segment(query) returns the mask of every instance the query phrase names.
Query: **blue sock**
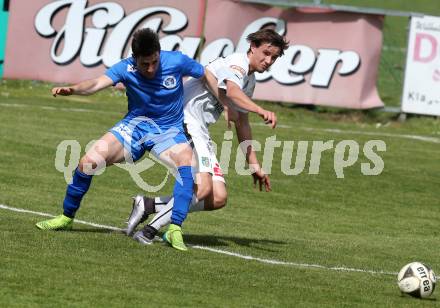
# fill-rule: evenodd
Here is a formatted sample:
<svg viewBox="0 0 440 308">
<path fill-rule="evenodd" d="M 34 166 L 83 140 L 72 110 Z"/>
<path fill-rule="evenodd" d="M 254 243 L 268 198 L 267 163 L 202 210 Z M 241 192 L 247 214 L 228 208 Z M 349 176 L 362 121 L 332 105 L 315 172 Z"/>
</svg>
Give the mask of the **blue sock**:
<svg viewBox="0 0 440 308">
<path fill-rule="evenodd" d="M 192 198 L 193 194 L 194 183 L 192 173 L 192 166 L 182 166 L 177 168 L 182 181 L 183 186 L 176 180 L 173 192 L 174 202 L 171 219 L 171 223 L 181 226 L 187 215 Z"/>
<path fill-rule="evenodd" d="M 74 217 L 77 210 L 79 209 L 81 200 L 88 190 L 90 186 L 92 178 L 92 175 L 88 175 L 83 173 L 77 168 L 74 173 L 72 183 L 68 185 L 65 198 L 63 203 L 64 213 L 65 216 L 72 218 Z"/>
</svg>

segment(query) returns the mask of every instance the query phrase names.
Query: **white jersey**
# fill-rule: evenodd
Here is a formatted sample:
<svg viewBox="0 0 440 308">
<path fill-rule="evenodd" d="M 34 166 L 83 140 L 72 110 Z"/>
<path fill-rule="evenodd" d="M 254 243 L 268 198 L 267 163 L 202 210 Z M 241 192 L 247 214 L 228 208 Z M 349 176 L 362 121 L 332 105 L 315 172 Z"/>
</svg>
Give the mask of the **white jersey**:
<svg viewBox="0 0 440 308">
<path fill-rule="evenodd" d="M 218 181 L 225 182 L 221 168 L 216 157 L 215 151 L 208 130 L 208 126 L 216 122 L 223 111 L 223 105 L 209 91 L 205 86 L 203 82 L 198 79 L 189 79 L 184 85 L 184 121 L 187 132 L 191 137 L 193 147 L 194 147 L 197 159 L 197 168 L 198 172 L 207 172 L 212 174 L 214 181 Z M 234 81 L 247 96 L 252 97 L 255 86 L 255 78 L 254 74 L 248 75 L 249 69 L 249 60 L 246 54 L 239 53 L 235 53 L 223 58 L 219 58 L 209 64 L 207 68 L 217 79 L 219 88 L 226 89 L 226 80 Z M 235 108 L 241 112 L 246 112 L 245 110 L 241 110 L 237 107 Z"/>
<path fill-rule="evenodd" d="M 184 122 L 187 124 L 191 122 L 198 123 L 207 130 L 207 127 L 217 121 L 223 111 L 223 105 L 210 93 L 201 80 L 197 79 L 190 79 L 184 85 Z M 218 82 L 218 87 L 222 89 L 226 89 L 226 80 L 232 81 L 238 85 L 248 97 L 252 97 L 255 86 L 255 74 L 248 75 L 249 69 L 249 60 L 246 53 L 235 53 L 223 58 L 219 58 L 210 63 L 206 68 L 215 76 Z M 248 112 L 237 107 L 234 108 L 242 112 Z"/>
</svg>

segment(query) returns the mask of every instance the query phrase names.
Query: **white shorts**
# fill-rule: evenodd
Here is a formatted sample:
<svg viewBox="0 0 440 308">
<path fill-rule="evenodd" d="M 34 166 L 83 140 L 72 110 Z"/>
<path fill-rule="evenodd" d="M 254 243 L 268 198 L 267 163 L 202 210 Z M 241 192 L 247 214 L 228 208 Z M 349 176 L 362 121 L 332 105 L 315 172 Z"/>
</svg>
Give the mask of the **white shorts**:
<svg viewBox="0 0 440 308">
<path fill-rule="evenodd" d="M 207 172 L 211 174 L 214 181 L 220 181 L 225 183 L 225 181 L 222 170 L 218 162 L 213 145 L 212 141 L 209 135 L 208 129 L 205 127 L 201 127 L 200 124 L 190 117 L 185 117 L 185 129 L 188 134 L 188 138 L 191 142 L 196 155 L 197 163 L 197 172 Z"/>
</svg>

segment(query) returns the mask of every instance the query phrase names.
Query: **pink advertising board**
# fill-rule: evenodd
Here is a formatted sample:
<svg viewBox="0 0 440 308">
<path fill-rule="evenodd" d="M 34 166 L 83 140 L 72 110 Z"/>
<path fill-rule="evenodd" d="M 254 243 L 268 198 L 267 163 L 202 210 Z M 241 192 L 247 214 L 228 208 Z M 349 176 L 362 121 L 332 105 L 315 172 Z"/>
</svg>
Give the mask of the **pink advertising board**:
<svg viewBox="0 0 440 308">
<path fill-rule="evenodd" d="M 132 0 L 128 1 L 68 0 L 51 1 L 47 0 L 16 0 L 11 2 L 4 77 L 16 79 L 31 79 L 71 83 L 100 75 L 108 67 L 130 54 L 130 37 L 134 30 L 141 27 L 154 28 L 160 35 L 162 48 L 168 50 L 176 48 L 205 64 L 219 56 L 225 56 L 235 51 L 246 52 L 248 46 L 244 36 L 263 27 L 273 27 L 290 41 L 290 46 L 283 57 L 277 60 L 269 72 L 258 75 L 255 99 L 362 109 L 384 106 L 377 93 L 376 82 L 382 39 L 382 16 L 328 11 L 283 9 L 228 0 L 195 0 L 189 1 L 167 0 Z"/>
<path fill-rule="evenodd" d="M 222 38 L 225 46 L 222 53 L 227 54 L 233 49 L 244 52 L 249 48 L 245 38 L 247 34 L 266 26 L 275 27 L 279 33 L 285 34 L 291 45 L 283 57 L 277 60 L 269 72 L 258 76 L 259 84 L 257 84 L 254 97 L 259 99 L 362 109 L 384 106 L 376 89 L 377 74 L 382 44 L 382 16 L 307 9 L 302 10 L 273 8 L 265 5 L 253 5 L 225 0 L 208 0 L 205 28 L 206 41 L 204 51 L 208 49 L 210 44 L 216 45 Z M 213 55 L 204 58 L 202 53 L 202 62 L 208 62 Z"/>
<path fill-rule="evenodd" d="M 10 5 L 10 17 L 5 60 L 5 77 L 16 79 L 32 79 L 59 82 L 76 82 L 103 74 L 105 69 L 130 54 L 130 37 L 134 30 L 140 27 L 149 27 L 157 30 L 162 38 L 161 42 L 163 49 L 172 49 L 177 44 L 183 45 L 187 54 L 196 53 L 197 46 L 201 39 L 205 6 L 205 0 L 186 1 L 160 0 L 101 1 L 95 0 L 61 0 L 57 1 L 43 0 L 13 0 Z"/>
</svg>

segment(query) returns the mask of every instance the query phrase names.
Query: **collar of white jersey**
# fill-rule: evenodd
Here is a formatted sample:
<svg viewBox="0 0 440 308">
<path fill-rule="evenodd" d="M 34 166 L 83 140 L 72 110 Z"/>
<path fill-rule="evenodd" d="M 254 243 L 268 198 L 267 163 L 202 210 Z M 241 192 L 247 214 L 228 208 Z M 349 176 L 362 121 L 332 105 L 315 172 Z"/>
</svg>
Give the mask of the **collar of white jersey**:
<svg viewBox="0 0 440 308">
<path fill-rule="evenodd" d="M 249 77 L 250 65 L 250 61 L 247 53 L 241 53 L 244 59 L 245 59 L 245 63 L 247 64 L 247 70 L 246 72 Z"/>
</svg>

